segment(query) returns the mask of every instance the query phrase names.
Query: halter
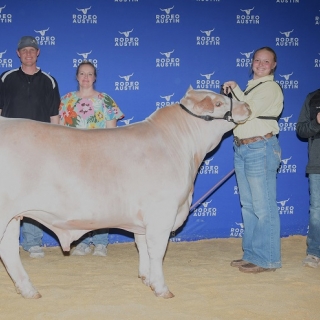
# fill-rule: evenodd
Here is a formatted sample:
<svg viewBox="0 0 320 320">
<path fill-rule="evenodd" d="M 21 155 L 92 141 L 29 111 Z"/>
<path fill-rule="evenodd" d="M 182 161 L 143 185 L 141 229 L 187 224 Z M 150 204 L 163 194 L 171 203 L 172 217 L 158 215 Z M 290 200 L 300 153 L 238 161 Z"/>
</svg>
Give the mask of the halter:
<svg viewBox="0 0 320 320">
<path fill-rule="evenodd" d="M 232 122 L 237 125 L 239 123 L 236 123 L 232 117 L 232 113 L 233 103 L 232 99 L 230 97 L 230 111 L 227 111 L 223 117 L 214 117 L 207 115 L 203 116 L 197 115 L 193 113 L 189 110 L 183 105 L 181 103 L 179 104 L 182 109 L 191 115 L 198 118 L 202 119 L 206 121 L 212 121 L 218 119 L 227 120 L 225 121 Z"/>
</svg>

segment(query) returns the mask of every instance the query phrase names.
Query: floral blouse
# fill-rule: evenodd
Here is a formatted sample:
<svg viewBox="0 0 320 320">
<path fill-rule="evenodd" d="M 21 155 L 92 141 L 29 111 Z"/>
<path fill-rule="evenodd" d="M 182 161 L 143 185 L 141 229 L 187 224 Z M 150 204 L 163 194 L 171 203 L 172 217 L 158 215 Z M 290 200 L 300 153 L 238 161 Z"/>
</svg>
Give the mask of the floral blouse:
<svg viewBox="0 0 320 320">
<path fill-rule="evenodd" d="M 116 119 L 122 119 L 124 115 L 113 99 L 105 93 L 99 93 L 97 97 L 91 98 L 79 98 L 75 92 L 70 92 L 62 97 L 59 109 L 60 123 L 64 125 L 72 127 L 92 129 L 97 128 L 106 128 L 106 121 Z"/>
</svg>

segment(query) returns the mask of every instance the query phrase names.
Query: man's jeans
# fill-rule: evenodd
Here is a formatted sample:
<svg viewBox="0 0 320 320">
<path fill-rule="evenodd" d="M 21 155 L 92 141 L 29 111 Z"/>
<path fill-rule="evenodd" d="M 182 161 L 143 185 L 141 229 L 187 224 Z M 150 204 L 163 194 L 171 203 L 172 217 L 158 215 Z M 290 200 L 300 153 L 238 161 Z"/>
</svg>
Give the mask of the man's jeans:
<svg viewBox="0 0 320 320">
<path fill-rule="evenodd" d="M 281 268 L 281 262 L 280 221 L 276 199 L 276 179 L 277 173 L 281 160 L 281 149 L 279 145 L 277 137 L 274 136 L 269 139 L 261 140 L 250 144 L 237 146 L 234 143 L 235 156 L 234 160 L 236 176 L 242 208 L 242 214 L 244 226 L 244 232 L 242 244 L 244 253 L 243 259 L 256 265 L 266 268 Z"/>
<path fill-rule="evenodd" d="M 42 242 L 43 232 L 41 228 L 40 229 L 40 225 L 37 221 L 27 218 L 23 218 L 22 223 L 22 234 L 23 238 L 22 242 L 22 246 L 24 250 L 28 251 L 31 247 L 36 246 L 42 246 Z"/>
<path fill-rule="evenodd" d="M 100 229 L 87 233 L 77 241 L 77 244 L 81 243 L 80 242 L 85 244 L 90 245 L 91 243 L 95 245 L 100 244 L 107 246 L 108 244 L 108 229 Z"/>
<path fill-rule="evenodd" d="M 320 174 L 309 174 L 309 184 L 310 200 L 310 204 L 309 229 L 307 237 L 307 254 L 313 255 L 320 258 Z"/>
</svg>

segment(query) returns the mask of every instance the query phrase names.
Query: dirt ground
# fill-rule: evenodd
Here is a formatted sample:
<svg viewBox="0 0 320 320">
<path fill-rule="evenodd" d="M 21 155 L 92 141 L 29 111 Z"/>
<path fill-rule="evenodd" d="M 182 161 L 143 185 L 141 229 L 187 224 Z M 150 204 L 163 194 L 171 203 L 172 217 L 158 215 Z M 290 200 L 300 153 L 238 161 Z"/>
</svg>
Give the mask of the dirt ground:
<svg viewBox="0 0 320 320">
<path fill-rule="evenodd" d="M 79 320 L 84 319 L 150 320 L 154 319 L 179 320 L 214 320 L 235 319 L 240 320 L 281 319 L 320 320 L 320 268 L 316 269 L 301 266 L 301 262 L 305 255 L 305 236 L 293 236 L 282 240 L 283 267 L 275 272 L 256 274 L 245 274 L 229 265 L 232 259 L 241 257 L 241 239 L 217 239 L 193 242 L 169 243 L 164 263 L 165 280 L 175 297 L 171 299 L 156 298 L 149 287 L 144 286 L 138 276 L 138 253 L 133 243 L 117 244 L 108 245 L 108 257 L 87 256 L 83 257 L 64 255 L 59 247 L 45 247 L 45 259 L 31 259 L 26 252 L 21 251 L 22 261 L 33 283 L 42 295 L 41 299 L 33 300 L 25 299 L 15 292 L 15 288 L 4 267 L 0 263 L 0 319 L 30 319 L 34 320 L 67 319 Z"/>
</svg>

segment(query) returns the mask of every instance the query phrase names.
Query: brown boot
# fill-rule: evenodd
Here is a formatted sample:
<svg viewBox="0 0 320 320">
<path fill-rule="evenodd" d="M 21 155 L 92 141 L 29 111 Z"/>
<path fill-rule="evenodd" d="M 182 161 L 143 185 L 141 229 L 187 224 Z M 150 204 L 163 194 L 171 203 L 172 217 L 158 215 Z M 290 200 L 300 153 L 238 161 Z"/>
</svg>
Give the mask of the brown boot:
<svg viewBox="0 0 320 320">
<path fill-rule="evenodd" d="M 268 272 L 273 271 L 273 272 L 277 269 L 275 268 L 264 268 L 256 265 L 252 263 L 246 263 L 248 264 L 241 265 L 239 268 L 240 271 L 246 273 L 255 273 Z"/>
<path fill-rule="evenodd" d="M 245 264 L 248 264 L 248 262 L 242 259 L 238 259 L 240 260 L 235 260 L 231 261 L 230 265 L 233 267 L 239 267 Z"/>
</svg>

